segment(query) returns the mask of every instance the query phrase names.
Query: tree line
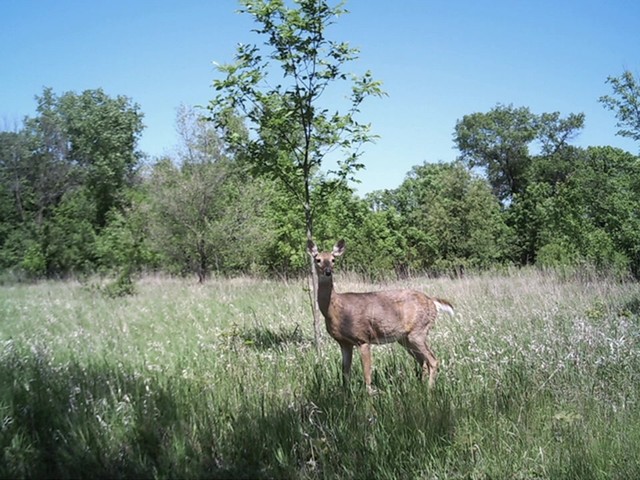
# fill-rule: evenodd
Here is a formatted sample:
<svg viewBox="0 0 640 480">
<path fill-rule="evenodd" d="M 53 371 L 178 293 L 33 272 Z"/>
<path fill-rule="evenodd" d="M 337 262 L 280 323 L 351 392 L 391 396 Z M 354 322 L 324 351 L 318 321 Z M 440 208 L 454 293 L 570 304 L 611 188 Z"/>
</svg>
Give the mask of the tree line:
<svg viewBox="0 0 640 480">
<path fill-rule="evenodd" d="M 0 266 L 7 275 L 36 278 L 108 272 L 162 271 L 180 275 L 197 275 L 201 281 L 211 274 L 259 274 L 298 275 L 306 268 L 304 207 L 287 195 L 280 180 L 253 173 L 250 163 L 225 143 L 215 126 L 193 108 L 181 107 L 176 118 L 180 141 L 174 153 L 150 162 L 136 147 L 143 128 L 143 114 L 135 103 L 124 97 L 111 98 L 100 90 L 58 95 L 47 88 L 37 99 L 37 113 L 16 130 L 0 132 Z M 311 192 L 315 209 L 315 229 L 321 242 L 344 237 L 352 248 L 344 263 L 347 268 L 372 275 L 445 274 L 510 265 L 587 266 L 601 270 L 640 274 L 640 158 L 614 147 L 575 147 L 570 142 L 583 126 L 584 115 L 533 114 L 528 108 L 498 105 L 488 112 L 468 114 L 456 123 L 453 138 L 461 154 L 455 162 L 415 165 L 398 188 L 357 196 L 346 180 L 336 180 L 328 188 L 321 170 L 313 174 Z"/>
<path fill-rule="evenodd" d="M 242 0 L 243 12 L 252 15 L 269 49 L 240 43 L 234 62 L 219 67 L 222 78 L 213 82 L 218 93 L 206 110 L 179 107 L 176 120 L 179 142 L 174 152 L 151 160 L 137 147 L 143 128 L 143 112 L 128 96 L 109 97 L 102 89 L 57 94 L 47 87 L 37 98 L 36 114 L 12 130 L 0 131 L 0 269 L 6 278 L 55 278 L 99 272 L 117 274 L 119 288 L 129 289 L 134 272 L 160 271 L 178 275 L 195 275 L 203 282 L 210 274 L 300 275 L 308 263 L 304 242 L 313 236 L 320 244 L 343 237 L 351 248 L 342 265 L 368 275 L 455 274 L 510 266 L 583 267 L 640 277 L 640 161 L 637 155 L 609 146 L 577 147 L 571 142 L 584 126 L 583 113 L 532 112 L 528 107 L 498 104 L 488 112 L 469 113 L 455 123 L 454 142 L 460 154 L 454 162 L 416 164 L 399 187 L 358 196 L 351 185 L 363 163 L 361 146 L 373 139 L 368 126 L 357 119 L 362 101 L 385 94 L 369 72 L 353 76 L 344 70 L 359 52 L 344 42 L 331 41 L 324 30 L 347 11 L 324 1 L 300 0 L 293 9 L 278 1 Z M 599 100 L 616 115 L 620 135 L 640 140 L 640 82 L 627 70 L 621 76 L 607 78 L 612 92 Z M 347 108 L 342 114 L 321 103 L 324 91 L 346 88 Z M 323 171 L 323 159 L 339 151 L 341 158 L 334 172 Z M 276 66 L 281 68 L 277 84 L 266 79 Z"/>
</svg>

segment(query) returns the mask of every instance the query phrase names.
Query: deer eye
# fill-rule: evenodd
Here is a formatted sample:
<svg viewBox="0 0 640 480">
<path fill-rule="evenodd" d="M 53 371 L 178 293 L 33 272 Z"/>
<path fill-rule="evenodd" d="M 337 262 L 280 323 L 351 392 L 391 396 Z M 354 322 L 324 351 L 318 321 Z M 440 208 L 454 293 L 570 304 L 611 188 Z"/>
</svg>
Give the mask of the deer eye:
<svg viewBox="0 0 640 480">
<path fill-rule="evenodd" d="M 321 259 L 319 258 L 317 258 L 316 261 L 316 263 L 320 264 L 321 263 Z"/>
</svg>

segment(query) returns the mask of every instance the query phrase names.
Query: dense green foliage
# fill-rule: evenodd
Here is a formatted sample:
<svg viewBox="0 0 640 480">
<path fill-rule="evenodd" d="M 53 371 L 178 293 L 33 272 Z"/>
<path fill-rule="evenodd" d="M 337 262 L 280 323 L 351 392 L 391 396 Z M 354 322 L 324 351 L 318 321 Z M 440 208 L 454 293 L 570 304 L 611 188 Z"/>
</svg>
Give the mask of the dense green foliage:
<svg viewBox="0 0 640 480">
<path fill-rule="evenodd" d="M 377 210 L 390 210 L 398 216 L 398 225 L 395 230 L 402 239 L 404 254 L 396 261 L 402 272 L 461 272 L 467 269 L 485 269 L 509 262 L 510 230 L 503 218 L 499 203 L 492 193 L 486 182 L 472 175 L 461 164 L 426 164 L 413 168 L 401 186 L 396 190 L 377 198 Z"/>
<path fill-rule="evenodd" d="M 515 198 L 513 206 L 509 211 L 514 223 L 522 234 L 518 236 L 521 258 L 531 258 L 543 265 L 578 265 L 595 267 L 600 270 L 617 272 L 630 271 L 637 277 L 640 273 L 640 203 L 640 162 L 638 158 L 626 152 L 609 147 L 591 147 L 585 150 L 571 149 L 565 161 L 550 163 L 546 160 L 540 164 L 525 192 Z"/>
<path fill-rule="evenodd" d="M 97 238 L 106 225 L 110 214 L 126 206 L 127 191 L 136 186 L 136 172 L 142 157 L 136 146 L 143 127 L 140 109 L 126 97 L 111 98 L 101 90 L 91 90 L 78 94 L 70 92 L 57 96 L 48 88 L 37 99 L 37 116 L 26 119 L 22 128 L 15 132 L 0 132 L 0 180 L 2 223 L 0 234 L 0 265 L 36 276 L 57 276 L 72 272 L 88 272 L 99 266 Z"/>
<path fill-rule="evenodd" d="M 633 446 L 640 442 L 640 284 L 523 269 L 506 275 L 469 275 L 461 279 L 413 279 L 389 283 L 388 288 L 416 288 L 455 302 L 457 315 L 439 317 L 429 339 L 442 365 L 434 391 L 417 380 L 414 362 L 398 345 L 373 347 L 375 396 L 366 395 L 360 362 L 356 357 L 350 392 L 341 389 L 339 347 L 327 336 L 320 356 L 313 351 L 308 298 L 301 281 L 258 280 L 254 278 L 214 279 L 202 286 L 185 279 L 149 276 L 140 281 L 134 298 L 106 298 L 89 285 L 70 281 L 0 286 L 0 420 L 0 478 L 280 478 L 303 479 L 340 478 L 416 478 L 631 479 L 640 477 L 640 460 Z M 352 280 L 338 272 L 340 289 L 360 291 L 380 287 Z M 352 247 L 344 259 L 357 253 Z"/>
<path fill-rule="evenodd" d="M 16 277 L 56 277 L 100 271 L 116 273 L 126 283 L 137 270 L 160 270 L 180 275 L 197 274 L 202 282 L 211 274 L 268 273 L 290 276 L 303 272 L 307 261 L 302 247 L 306 236 L 304 205 L 289 194 L 281 179 L 256 175 L 254 165 L 227 144 L 214 125 L 192 109 L 183 107 L 178 115 L 180 142 L 173 154 L 144 164 L 136 146 L 142 115 L 127 98 L 111 99 L 99 90 L 57 97 L 47 89 L 39 99 L 38 114 L 16 132 L 0 132 L 0 216 L 0 268 Z M 417 273 L 447 274 L 498 268 L 508 265 L 581 266 L 611 273 L 640 275 L 640 159 L 633 154 L 610 147 L 577 148 L 568 143 L 582 119 L 574 114 L 563 120 L 558 114 L 532 115 L 527 109 L 499 106 L 487 113 L 465 116 L 455 127 L 462 154 L 459 162 L 415 165 L 397 189 L 373 192 L 361 198 L 343 181 L 327 181 L 319 170 L 311 177 L 316 236 L 320 243 L 344 237 L 354 253 L 344 261 L 349 268 L 373 277 Z M 511 158 L 505 149 L 518 150 L 518 168 L 507 169 L 500 159 Z M 528 121 L 526 140 L 507 133 Z M 536 142 L 540 147 L 535 155 L 529 152 Z"/>
</svg>

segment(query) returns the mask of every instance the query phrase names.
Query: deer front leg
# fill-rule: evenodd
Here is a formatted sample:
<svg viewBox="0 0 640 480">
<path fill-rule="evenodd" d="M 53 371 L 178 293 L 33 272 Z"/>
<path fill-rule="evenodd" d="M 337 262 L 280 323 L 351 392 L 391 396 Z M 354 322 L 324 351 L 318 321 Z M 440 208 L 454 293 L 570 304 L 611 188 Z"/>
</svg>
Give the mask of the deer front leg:
<svg viewBox="0 0 640 480">
<path fill-rule="evenodd" d="M 370 344 L 363 344 L 359 346 L 359 347 L 365 380 L 366 387 L 368 392 L 371 393 L 373 392 L 371 385 L 372 375 L 371 371 L 372 369 L 372 364 Z"/>
<path fill-rule="evenodd" d="M 352 363 L 353 345 L 341 343 L 342 359 L 342 369 L 343 385 L 346 389 L 349 383 L 350 372 Z"/>
</svg>

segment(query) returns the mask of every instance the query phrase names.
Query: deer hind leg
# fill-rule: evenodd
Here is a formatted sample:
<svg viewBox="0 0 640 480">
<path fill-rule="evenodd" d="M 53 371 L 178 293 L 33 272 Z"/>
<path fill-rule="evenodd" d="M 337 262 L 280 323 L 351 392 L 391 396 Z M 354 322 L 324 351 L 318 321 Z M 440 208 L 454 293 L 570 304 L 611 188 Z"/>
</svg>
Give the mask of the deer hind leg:
<svg viewBox="0 0 640 480">
<path fill-rule="evenodd" d="M 438 371 L 439 366 L 439 362 L 430 348 L 425 342 L 423 346 L 429 368 L 429 387 L 431 388 L 434 386 Z M 423 370 L 423 381 L 424 379 L 424 368 Z"/>
<path fill-rule="evenodd" d="M 439 363 L 433 352 L 428 346 L 424 337 L 417 338 L 408 338 L 404 339 L 399 342 L 414 358 L 422 369 L 421 376 L 422 382 L 429 376 L 429 387 L 433 387 L 437 374 Z"/>
<path fill-rule="evenodd" d="M 349 381 L 352 362 L 353 350 L 353 345 L 341 343 L 342 359 L 342 370 L 343 386 L 345 387 L 348 385 Z"/>
</svg>

